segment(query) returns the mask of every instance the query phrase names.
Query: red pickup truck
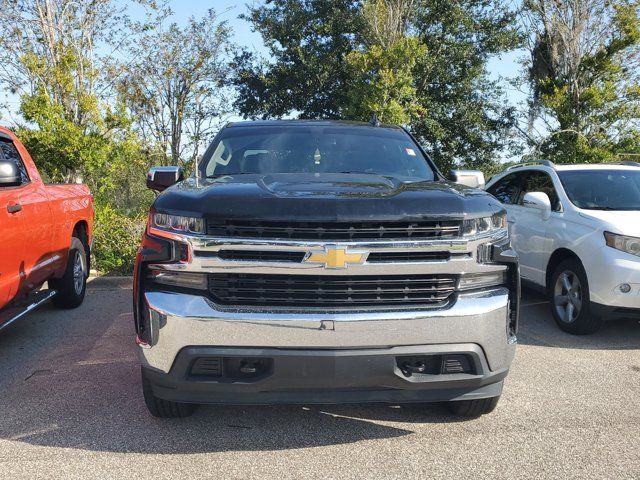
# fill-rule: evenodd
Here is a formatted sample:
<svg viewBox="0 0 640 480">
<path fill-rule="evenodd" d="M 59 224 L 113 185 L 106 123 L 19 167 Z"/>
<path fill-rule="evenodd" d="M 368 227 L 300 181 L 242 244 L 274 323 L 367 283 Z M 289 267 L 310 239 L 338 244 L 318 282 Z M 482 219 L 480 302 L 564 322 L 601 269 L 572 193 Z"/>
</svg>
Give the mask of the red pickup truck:
<svg viewBox="0 0 640 480">
<path fill-rule="evenodd" d="M 75 308 L 83 302 L 89 269 L 90 247 L 92 242 L 93 222 L 93 199 L 87 186 L 78 184 L 50 185 L 44 183 L 30 155 L 15 135 L 5 128 L 0 127 L 0 257 L 0 330 L 50 298 L 56 306 L 63 308 Z M 40 289 L 48 281 L 48 289 Z"/>
</svg>

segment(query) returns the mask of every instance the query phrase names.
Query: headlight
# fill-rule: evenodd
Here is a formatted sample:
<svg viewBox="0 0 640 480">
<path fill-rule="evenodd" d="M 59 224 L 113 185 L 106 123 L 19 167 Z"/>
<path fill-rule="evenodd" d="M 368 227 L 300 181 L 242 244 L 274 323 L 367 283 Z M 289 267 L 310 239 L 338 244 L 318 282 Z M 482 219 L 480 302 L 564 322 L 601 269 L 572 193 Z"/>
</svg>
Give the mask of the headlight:
<svg viewBox="0 0 640 480">
<path fill-rule="evenodd" d="M 154 213 L 152 217 L 152 226 L 158 228 L 165 230 L 182 233 L 191 233 L 204 234 L 204 220 L 200 218 L 173 215 L 162 213 Z"/>
<path fill-rule="evenodd" d="M 636 256 L 640 256 L 640 238 L 616 234 L 609 232 L 604 232 L 605 239 L 608 246 L 625 252 Z"/>
<path fill-rule="evenodd" d="M 463 236 L 486 235 L 493 235 L 502 232 L 507 233 L 507 226 L 506 213 L 502 212 L 493 215 L 489 217 L 484 217 L 468 219 L 464 220 L 462 229 L 463 233 Z"/>
</svg>

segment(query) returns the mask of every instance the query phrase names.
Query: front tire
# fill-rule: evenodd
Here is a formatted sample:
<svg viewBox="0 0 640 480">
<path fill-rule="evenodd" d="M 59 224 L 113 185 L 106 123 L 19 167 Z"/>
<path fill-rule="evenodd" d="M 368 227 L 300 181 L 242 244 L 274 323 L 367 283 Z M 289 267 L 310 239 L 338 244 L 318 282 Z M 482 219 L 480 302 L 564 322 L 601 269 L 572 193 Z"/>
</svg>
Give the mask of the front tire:
<svg viewBox="0 0 640 480">
<path fill-rule="evenodd" d="M 151 383 L 144 374 L 144 370 L 141 370 L 143 393 L 145 403 L 149 411 L 154 417 L 163 418 L 182 418 L 191 416 L 196 410 L 198 406 L 197 404 L 191 404 L 175 402 L 159 398 L 154 395 Z"/>
<path fill-rule="evenodd" d="M 448 407 L 453 414 L 464 417 L 475 418 L 485 414 L 491 413 L 496 407 L 499 401 L 500 396 L 471 400 L 453 401 L 448 403 Z"/>
<path fill-rule="evenodd" d="M 52 301 L 55 306 L 59 308 L 70 309 L 78 307 L 83 301 L 85 295 L 88 272 L 87 265 L 87 257 L 85 248 L 81 240 L 76 237 L 72 237 L 66 268 L 63 277 L 59 279 L 53 279 L 49 281 L 49 286 L 57 291 L 57 294 L 53 297 Z"/>
<path fill-rule="evenodd" d="M 551 278 L 549 293 L 553 316 L 558 326 L 565 332 L 579 335 L 595 333 L 603 325 L 603 317 L 596 315 L 592 313 L 587 276 L 582 264 L 576 259 L 570 258 L 561 262 L 556 268 Z"/>
</svg>

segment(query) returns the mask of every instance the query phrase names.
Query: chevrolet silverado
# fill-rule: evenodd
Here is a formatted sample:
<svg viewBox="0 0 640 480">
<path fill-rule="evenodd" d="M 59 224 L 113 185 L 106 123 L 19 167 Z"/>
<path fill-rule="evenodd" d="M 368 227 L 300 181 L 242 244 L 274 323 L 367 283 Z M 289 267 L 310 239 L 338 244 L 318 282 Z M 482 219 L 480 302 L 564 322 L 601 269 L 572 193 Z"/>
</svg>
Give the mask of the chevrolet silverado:
<svg viewBox="0 0 640 480">
<path fill-rule="evenodd" d="M 473 172 L 452 172 L 463 185 L 447 181 L 408 131 L 398 127 L 335 121 L 261 121 L 232 123 L 222 129 L 202 157 L 193 175 L 185 180 L 179 167 L 151 168 L 146 184 L 160 193 L 153 204 L 137 257 L 134 281 L 134 312 L 145 402 L 151 414 L 161 417 L 187 417 L 200 403 L 241 404 L 376 402 L 393 403 L 447 401 L 457 415 L 477 416 L 495 409 L 515 351 L 520 289 L 517 256 L 510 246 L 504 209 L 493 196 L 470 186 L 480 186 Z"/>
</svg>

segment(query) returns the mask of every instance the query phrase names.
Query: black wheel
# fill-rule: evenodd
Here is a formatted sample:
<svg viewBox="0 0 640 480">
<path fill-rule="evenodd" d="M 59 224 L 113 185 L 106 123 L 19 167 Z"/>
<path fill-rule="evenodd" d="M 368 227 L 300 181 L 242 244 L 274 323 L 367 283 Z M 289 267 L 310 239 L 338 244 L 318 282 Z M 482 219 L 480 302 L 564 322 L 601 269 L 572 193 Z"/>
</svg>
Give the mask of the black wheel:
<svg viewBox="0 0 640 480">
<path fill-rule="evenodd" d="M 150 382 L 142 370 L 142 384 L 145 403 L 151 415 L 161 418 L 182 418 L 191 416 L 196 410 L 198 405 L 196 404 L 179 403 L 158 398 L 153 394 L 153 390 Z"/>
<path fill-rule="evenodd" d="M 558 265 L 552 275 L 549 287 L 549 292 L 553 315 L 556 322 L 561 329 L 571 334 L 588 334 L 596 332 L 602 325 L 603 318 L 592 313 L 591 308 L 588 281 L 582 264 L 576 259 L 566 259 Z"/>
<path fill-rule="evenodd" d="M 57 294 L 53 297 L 52 302 L 56 307 L 69 309 L 78 307 L 83 301 L 85 295 L 88 272 L 87 265 L 87 257 L 85 248 L 81 240 L 73 236 L 70 248 L 65 272 L 62 278 L 58 279 L 53 279 L 49 281 L 49 286 L 57 291 Z"/>
<path fill-rule="evenodd" d="M 478 417 L 484 414 L 491 413 L 496 407 L 500 398 L 500 396 L 471 400 L 453 401 L 448 404 L 449 408 L 455 415 L 467 417 Z"/>
</svg>

